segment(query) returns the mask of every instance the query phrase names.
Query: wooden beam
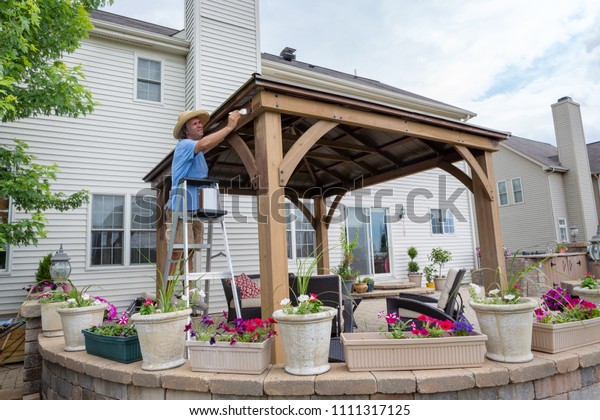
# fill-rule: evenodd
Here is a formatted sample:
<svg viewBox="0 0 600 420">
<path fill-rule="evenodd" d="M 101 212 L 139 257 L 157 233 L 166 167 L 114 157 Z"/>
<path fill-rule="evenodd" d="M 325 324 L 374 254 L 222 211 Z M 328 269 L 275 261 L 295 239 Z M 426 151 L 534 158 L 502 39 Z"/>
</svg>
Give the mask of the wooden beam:
<svg viewBox="0 0 600 420">
<path fill-rule="evenodd" d="M 459 168 L 452 164 L 446 161 L 441 161 L 438 165 L 438 167 L 444 170 L 453 176 L 466 186 L 473 193 L 473 182 L 471 177 Z"/>
<path fill-rule="evenodd" d="M 288 268 L 285 215 L 281 214 L 280 210 L 284 208 L 284 189 L 279 187 L 279 180 L 278 169 L 281 164 L 283 157 L 280 114 L 269 112 L 258 115 L 255 121 L 255 149 L 258 172 L 258 184 L 259 188 L 257 198 L 258 212 L 259 257 L 261 285 L 261 308 L 263 316 L 268 316 L 278 309 L 280 300 L 289 297 Z M 271 359 L 273 363 L 280 363 L 284 361 L 283 347 L 279 336 L 277 336 L 273 346 Z"/>
<path fill-rule="evenodd" d="M 488 178 L 484 170 L 480 165 L 471 152 L 467 147 L 459 145 L 453 146 L 469 165 L 473 171 L 476 177 L 478 177 L 484 187 L 490 201 L 495 201 L 495 191 Z"/>
<path fill-rule="evenodd" d="M 326 208 L 325 198 L 322 196 L 315 196 L 313 199 L 315 214 L 314 220 L 315 224 L 316 240 L 317 246 L 316 251 L 317 255 L 322 252 L 322 258 L 319 260 L 317 268 L 319 274 L 328 274 L 330 266 L 329 246 L 328 235 L 328 224 L 325 223 L 327 209 Z"/>
<path fill-rule="evenodd" d="M 346 191 L 340 193 L 338 193 L 335 198 L 326 216 L 325 221 L 326 226 L 329 227 L 329 226 L 337 208 Z"/>
<path fill-rule="evenodd" d="M 495 151 L 499 147 L 497 143 L 488 138 L 459 130 L 387 115 L 375 114 L 360 110 L 347 108 L 334 104 L 313 101 L 306 99 L 288 96 L 278 93 L 262 91 L 255 96 L 256 105 L 265 110 L 317 118 L 354 126 L 364 127 L 443 142 L 445 143 L 462 145 L 483 150 Z"/>
<path fill-rule="evenodd" d="M 317 225 L 315 217 L 311 212 L 309 208 L 300 200 L 298 195 L 294 193 L 289 193 L 290 189 L 286 189 L 286 196 L 303 214 L 315 230 Z"/>
<path fill-rule="evenodd" d="M 230 145 L 236 152 L 240 158 L 251 180 L 257 179 L 258 171 L 255 158 L 252 152 L 248 146 L 240 136 L 236 134 L 232 134 L 227 137 L 227 141 Z"/>
<path fill-rule="evenodd" d="M 337 122 L 323 121 L 319 121 L 313 125 L 300 137 L 286 154 L 279 168 L 280 180 L 280 186 L 285 186 L 299 163 L 302 159 L 321 137 L 339 124 Z"/>
</svg>

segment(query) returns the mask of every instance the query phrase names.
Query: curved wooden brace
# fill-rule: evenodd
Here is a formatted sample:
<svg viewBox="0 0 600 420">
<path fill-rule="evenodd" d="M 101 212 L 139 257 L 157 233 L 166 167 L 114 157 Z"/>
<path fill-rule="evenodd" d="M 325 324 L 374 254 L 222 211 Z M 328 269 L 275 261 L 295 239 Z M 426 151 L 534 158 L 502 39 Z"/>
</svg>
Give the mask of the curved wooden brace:
<svg viewBox="0 0 600 420">
<path fill-rule="evenodd" d="M 311 224 L 313 229 L 317 230 L 317 221 L 316 219 L 307 206 L 305 206 L 303 202 L 299 200 L 298 196 L 295 194 L 286 194 L 286 196 L 304 215 Z"/>
<path fill-rule="evenodd" d="M 286 186 L 293 172 L 301 160 L 315 143 L 325 134 L 338 125 L 338 123 L 324 120 L 320 120 L 312 126 L 299 138 L 288 152 L 287 152 L 282 161 L 279 168 L 280 186 Z"/>
<path fill-rule="evenodd" d="M 484 187 L 487 196 L 490 201 L 495 201 L 495 195 L 493 187 L 490 183 L 486 173 L 483 169 L 479 164 L 473 155 L 467 147 L 460 145 L 454 145 L 454 147 L 469 165 L 480 180 Z"/>
<path fill-rule="evenodd" d="M 337 194 L 329 210 L 324 223 L 326 224 L 327 228 L 329 228 L 329 226 L 333 217 L 335 211 L 341 200 L 345 194 L 345 193 L 346 192 Z"/>
<path fill-rule="evenodd" d="M 242 161 L 243 164 L 255 189 L 258 187 L 255 185 L 258 174 L 257 164 L 255 158 L 247 144 L 243 140 L 238 134 L 230 134 L 227 138 L 227 140 L 230 145 L 236 152 Z"/>
<path fill-rule="evenodd" d="M 466 173 L 459 168 L 452 164 L 446 161 L 441 161 L 438 165 L 438 167 L 444 170 L 453 176 L 466 186 L 473 194 L 473 182 L 471 177 Z"/>
</svg>

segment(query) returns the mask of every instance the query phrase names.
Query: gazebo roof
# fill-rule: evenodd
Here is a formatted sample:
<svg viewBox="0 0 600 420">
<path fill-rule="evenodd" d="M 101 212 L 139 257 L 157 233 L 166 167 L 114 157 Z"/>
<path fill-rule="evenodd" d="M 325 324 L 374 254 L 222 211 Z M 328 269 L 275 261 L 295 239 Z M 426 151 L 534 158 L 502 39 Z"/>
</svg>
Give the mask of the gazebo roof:
<svg viewBox="0 0 600 420">
<path fill-rule="evenodd" d="M 364 187 L 437 167 L 448 169 L 447 165 L 464 159 L 455 146 L 460 145 L 476 150 L 495 151 L 498 147 L 498 142 L 506 139 L 510 133 L 485 128 L 455 120 L 425 114 L 369 101 L 361 98 L 321 91 L 255 74 L 212 114 L 206 132 L 214 131 L 232 110 L 248 108 L 252 111 L 241 120 L 234 139 L 223 143 L 205 154 L 209 169 L 209 178 L 219 179 L 221 186 L 237 194 L 257 194 L 258 188 L 255 179 L 257 173 L 253 170 L 255 151 L 255 132 L 252 121 L 263 112 L 272 111 L 281 114 L 281 130 L 283 155 L 287 156 L 295 145 L 297 149 L 291 158 L 287 173 L 281 175 L 281 184 L 300 195 L 312 193 L 325 196 L 337 194 L 342 190 L 349 190 Z M 159 186 L 169 174 L 172 157 L 171 152 L 143 179 Z M 306 144 L 298 148 L 300 139 Z"/>
</svg>

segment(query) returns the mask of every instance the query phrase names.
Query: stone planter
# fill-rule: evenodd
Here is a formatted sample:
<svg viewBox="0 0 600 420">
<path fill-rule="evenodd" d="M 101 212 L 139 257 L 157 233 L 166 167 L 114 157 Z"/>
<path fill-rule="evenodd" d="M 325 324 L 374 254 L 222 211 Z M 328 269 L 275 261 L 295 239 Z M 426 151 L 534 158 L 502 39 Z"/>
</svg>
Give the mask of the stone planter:
<svg viewBox="0 0 600 420">
<path fill-rule="evenodd" d="M 556 353 L 600 342 L 600 318 L 595 318 L 587 320 L 571 322 L 560 324 L 544 324 L 536 322 L 533 323 L 532 350 L 548 353 Z"/>
<path fill-rule="evenodd" d="M 101 304 L 78 308 L 60 308 L 57 310 L 60 315 L 64 333 L 65 344 L 64 351 L 81 351 L 85 350 L 85 337 L 81 331 L 90 327 L 102 324 L 104 316 L 104 312 L 107 306 L 106 302 Z"/>
<path fill-rule="evenodd" d="M 573 294 L 580 298 L 593 303 L 600 306 L 600 289 L 591 289 L 584 287 L 580 287 L 578 286 L 573 288 Z"/>
<path fill-rule="evenodd" d="M 209 342 L 189 340 L 185 343 L 189 353 L 189 358 L 192 371 L 245 374 L 260 374 L 266 370 L 270 363 L 271 345 L 275 339 L 271 338 L 263 342 L 259 343 L 237 342 L 232 345 L 228 342 L 217 342 L 211 345 Z"/>
<path fill-rule="evenodd" d="M 373 332 L 363 333 L 342 333 L 341 337 L 343 345 L 345 361 L 349 371 L 380 371 L 403 370 L 439 369 L 454 368 L 481 367 L 484 362 L 486 336 L 482 334 L 454 337 L 391 339 L 381 333 Z"/>
<path fill-rule="evenodd" d="M 107 336 L 93 333 L 86 329 L 82 331 L 85 339 L 85 348 L 87 353 L 93 355 L 116 361 L 122 363 L 131 363 L 142 359 L 138 336 L 130 336 L 126 337 L 116 336 Z"/>
<path fill-rule="evenodd" d="M 152 371 L 168 369 L 177 367 L 185 363 L 184 355 L 186 336 L 184 332 L 185 326 L 188 322 L 192 309 L 186 309 L 181 311 L 162 313 L 158 313 L 147 315 L 135 314 L 129 319 L 135 326 L 138 333 L 143 362 L 141 367 L 145 370 Z"/>
<path fill-rule="evenodd" d="M 533 320 L 533 310 L 537 307 L 537 303 L 534 299 L 522 298 L 521 303 L 502 305 L 476 303 L 472 301 L 469 304 L 475 311 L 481 332 L 489 337 L 486 343 L 486 357 L 494 361 L 514 363 L 526 362 L 534 359 L 531 351 Z"/>
<path fill-rule="evenodd" d="M 416 284 L 417 287 L 421 287 L 422 283 L 422 273 L 409 273 L 408 276 L 408 281 L 412 283 Z"/>
<path fill-rule="evenodd" d="M 435 278 L 434 279 L 434 287 L 436 291 L 441 291 L 443 288 L 446 281 L 446 278 L 444 277 L 437 277 Z"/>
<path fill-rule="evenodd" d="M 60 316 L 57 311 L 60 308 L 64 308 L 69 304 L 66 302 L 54 302 L 52 303 L 41 303 L 40 306 L 41 315 L 42 331 L 43 335 L 47 337 L 52 337 L 63 336 L 63 329 L 61 320 Z"/>
<path fill-rule="evenodd" d="M 273 313 L 273 318 L 279 323 L 279 332 L 283 346 L 285 358 L 284 368 L 286 372 L 296 375 L 314 375 L 324 373 L 330 370 L 329 360 L 329 352 L 332 320 L 336 313 L 335 308 L 323 307 L 323 312 L 302 315 L 294 314 L 285 314 L 282 310 L 278 310 Z"/>
</svg>

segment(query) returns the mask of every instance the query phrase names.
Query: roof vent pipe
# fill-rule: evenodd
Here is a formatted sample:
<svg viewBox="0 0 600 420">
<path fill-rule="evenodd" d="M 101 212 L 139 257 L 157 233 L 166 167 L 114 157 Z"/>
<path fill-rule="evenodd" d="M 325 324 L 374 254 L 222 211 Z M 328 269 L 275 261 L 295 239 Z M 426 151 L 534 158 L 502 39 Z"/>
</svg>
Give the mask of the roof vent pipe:
<svg viewBox="0 0 600 420">
<path fill-rule="evenodd" d="M 280 57 L 287 61 L 292 61 L 296 59 L 296 57 L 295 53 L 296 49 L 289 47 L 285 47 L 280 53 Z"/>
</svg>

